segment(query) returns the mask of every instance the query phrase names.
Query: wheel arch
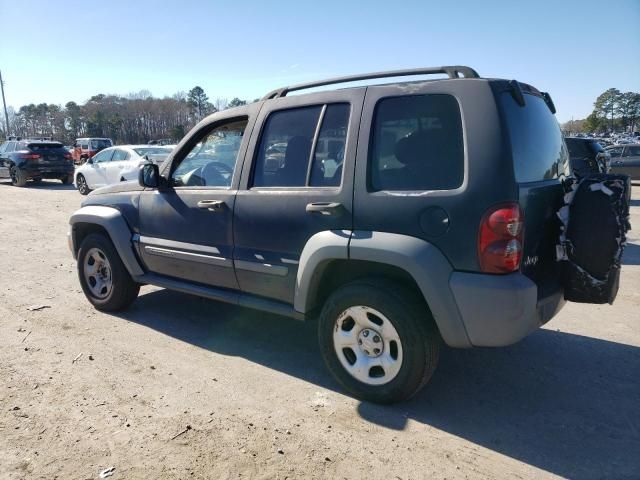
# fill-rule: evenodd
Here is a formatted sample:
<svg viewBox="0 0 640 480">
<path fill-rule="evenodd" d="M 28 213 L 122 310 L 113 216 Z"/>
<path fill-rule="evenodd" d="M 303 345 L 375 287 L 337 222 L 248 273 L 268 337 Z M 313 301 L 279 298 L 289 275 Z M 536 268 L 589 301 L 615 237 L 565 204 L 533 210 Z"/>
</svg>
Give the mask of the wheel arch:
<svg viewBox="0 0 640 480">
<path fill-rule="evenodd" d="M 109 237 L 129 273 L 133 276 L 139 276 L 145 274 L 135 254 L 131 239 L 132 233 L 122 214 L 116 208 L 100 206 L 86 206 L 73 213 L 70 219 L 70 247 L 75 258 L 82 242 L 90 233 L 104 233 Z"/>
<path fill-rule="evenodd" d="M 332 290 L 347 282 L 366 277 L 378 277 L 389 278 L 418 292 L 425 302 L 446 344 L 456 347 L 471 347 L 470 342 L 455 300 L 449 286 L 449 279 L 453 271 L 452 266 L 436 246 L 424 240 L 404 235 L 385 232 L 373 232 L 355 231 L 345 240 L 343 236 L 344 232 L 327 231 L 314 235 L 304 248 L 299 267 L 293 308 L 306 314 L 319 308 Z"/>
</svg>

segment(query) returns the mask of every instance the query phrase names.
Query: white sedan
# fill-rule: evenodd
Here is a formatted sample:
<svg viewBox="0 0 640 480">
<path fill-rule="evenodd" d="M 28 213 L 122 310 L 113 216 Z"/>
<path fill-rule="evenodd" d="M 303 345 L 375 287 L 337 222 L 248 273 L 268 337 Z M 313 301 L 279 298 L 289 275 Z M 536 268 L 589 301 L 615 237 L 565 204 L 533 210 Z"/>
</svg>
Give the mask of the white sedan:
<svg viewBox="0 0 640 480">
<path fill-rule="evenodd" d="M 92 190 L 123 181 L 134 180 L 138 178 L 139 167 L 148 161 L 161 165 L 172 151 L 172 147 L 147 145 L 126 145 L 107 148 L 101 151 L 75 170 L 75 183 L 78 190 L 82 195 L 86 195 Z"/>
</svg>

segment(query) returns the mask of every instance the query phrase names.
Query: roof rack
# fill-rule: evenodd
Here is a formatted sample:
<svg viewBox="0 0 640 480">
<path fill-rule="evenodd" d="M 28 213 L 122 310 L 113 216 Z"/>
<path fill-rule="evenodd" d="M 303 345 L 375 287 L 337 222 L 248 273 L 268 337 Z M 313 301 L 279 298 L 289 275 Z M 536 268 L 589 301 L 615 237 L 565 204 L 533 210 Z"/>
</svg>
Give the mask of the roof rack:
<svg viewBox="0 0 640 480">
<path fill-rule="evenodd" d="M 465 66 L 444 66 L 440 67 L 432 67 L 402 70 L 396 70 L 370 73 L 340 77 L 284 87 L 274 90 L 265 95 L 261 100 L 268 100 L 286 96 L 290 92 L 324 86 L 334 84 L 373 79 L 404 76 L 440 74 L 447 74 L 450 79 L 462 78 L 480 78 L 478 73 L 472 68 Z"/>
</svg>

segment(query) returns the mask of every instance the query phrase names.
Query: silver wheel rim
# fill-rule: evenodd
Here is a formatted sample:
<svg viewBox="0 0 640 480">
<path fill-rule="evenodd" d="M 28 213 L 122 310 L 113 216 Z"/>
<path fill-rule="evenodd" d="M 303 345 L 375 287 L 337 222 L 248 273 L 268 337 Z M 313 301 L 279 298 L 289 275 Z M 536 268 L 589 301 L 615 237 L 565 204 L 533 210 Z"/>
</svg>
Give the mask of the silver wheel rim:
<svg viewBox="0 0 640 480">
<path fill-rule="evenodd" d="M 87 186 L 86 181 L 82 175 L 79 175 L 77 179 L 77 182 L 78 188 L 80 192 L 84 192 L 86 190 Z"/>
<path fill-rule="evenodd" d="M 347 372 L 355 379 L 368 385 L 383 385 L 393 380 L 399 372 L 402 364 L 403 356 L 402 344 L 395 328 L 387 317 L 375 309 L 364 306 L 354 306 L 348 308 L 339 315 L 335 323 L 333 337 L 334 348 L 340 362 Z"/>
<path fill-rule="evenodd" d="M 87 251 L 83 261 L 83 270 L 84 278 L 88 288 L 93 296 L 99 299 L 107 298 L 111 292 L 113 286 L 111 269 L 110 264 L 104 252 L 97 248 L 92 248 Z"/>
</svg>

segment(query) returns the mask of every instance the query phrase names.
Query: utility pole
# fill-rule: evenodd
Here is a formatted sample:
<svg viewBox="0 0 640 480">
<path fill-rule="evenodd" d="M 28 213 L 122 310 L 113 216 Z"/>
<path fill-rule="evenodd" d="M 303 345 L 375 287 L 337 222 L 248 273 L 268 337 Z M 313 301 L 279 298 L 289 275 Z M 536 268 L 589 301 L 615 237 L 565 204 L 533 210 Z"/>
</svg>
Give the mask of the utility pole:
<svg viewBox="0 0 640 480">
<path fill-rule="evenodd" d="M 0 70 L 0 89 L 2 93 L 2 98 L 4 110 L 4 114 L 6 123 L 6 135 L 8 138 L 9 134 L 9 125 L 7 109 L 4 91 L 4 83 L 2 79 L 1 72 Z"/>
</svg>

